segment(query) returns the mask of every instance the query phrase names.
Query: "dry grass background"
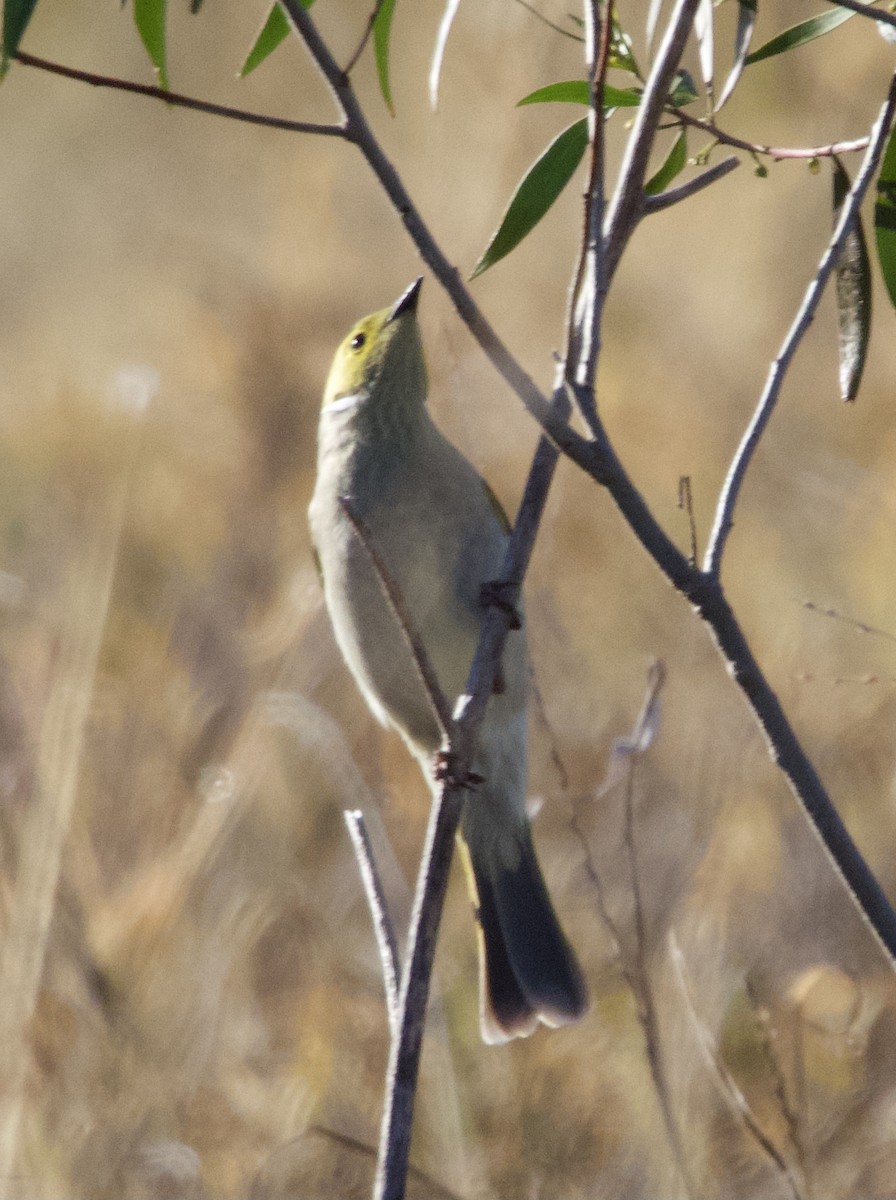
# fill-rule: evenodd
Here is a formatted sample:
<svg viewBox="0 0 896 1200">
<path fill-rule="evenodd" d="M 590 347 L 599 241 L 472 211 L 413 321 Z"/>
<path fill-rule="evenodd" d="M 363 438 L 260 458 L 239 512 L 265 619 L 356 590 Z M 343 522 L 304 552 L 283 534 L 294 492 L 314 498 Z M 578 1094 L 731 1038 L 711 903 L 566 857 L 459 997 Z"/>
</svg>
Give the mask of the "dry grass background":
<svg viewBox="0 0 896 1200">
<path fill-rule="evenodd" d="M 237 125 L 58 80 L 15 65 L 0 92 L 0 605 L 0 911 L 0 1154 L 3 1200 L 364 1196 L 370 1184 L 387 1044 L 378 964 L 341 809 L 368 807 L 396 912 L 405 913 L 425 816 L 425 790 L 400 745 L 376 730 L 336 657 L 310 562 L 306 524 L 319 393 L 333 347 L 356 316 L 391 300 L 420 269 L 398 225 L 350 147 Z M 419 1105 L 415 1162 L 442 1186 L 463 1197 L 671 1197 L 685 1195 L 645 1057 L 644 1030 L 570 822 L 577 812 L 629 972 L 645 974 L 660 1017 L 657 1043 L 695 1197 L 888 1197 L 894 1194 L 896 991 L 891 974 L 831 873 L 700 627 L 655 573 L 598 490 L 562 466 L 527 589 L 533 655 L 553 736 L 533 725 L 532 791 L 546 799 L 536 829 L 547 876 L 593 983 L 594 1009 L 579 1027 L 496 1050 L 477 1041 L 474 942 L 462 886 L 450 891 Z M 810 332 L 742 498 L 725 577 L 755 647 L 857 839 L 891 895 L 896 895 L 893 753 L 896 653 L 890 642 L 804 609 L 808 597 L 896 635 L 893 317 L 881 295 L 866 387 L 854 408 L 838 405 L 831 306 Z M 701 539 L 730 454 L 829 229 L 829 177 L 783 163 L 761 182 L 748 165 L 695 201 L 649 221 L 624 264 L 608 314 L 599 401 L 622 453 L 667 528 L 685 545 L 676 481 L 691 475 Z M 536 85 L 580 74 L 578 46 L 547 31 L 510 0 L 461 7 L 436 116 L 425 105 L 425 74 L 441 5 L 397 6 L 394 121 L 381 109 L 368 65 L 359 70 L 378 129 L 453 259 L 470 268 L 522 170 L 569 114 L 512 106 Z M 725 124 L 757 140 L 802 145 L 865 132 L 884 88 L 893 50 L 856 19 L 827 41 L 749 72 Z M 209 4 L 193 19 L 182 4 L 171 9 L 171 84 L 180 91 L 282 115 L 327 119 L 328 103 L 300 47 L 289 45 L 244 84 L 232 79 L 266 5 Z M 431 283 L 421 304 L 437 417 L 513 506 L 536 432 L 481 360 Z M 538 380 L 549 381 L 579 217 L 572 190 L 523 249 L 476 284 L 478 297 Z M 24 48 L 86 68 L 146 81 L 149 75 L 130 17 L 97 0 L 41 0 Z M 613 739 L 633 723 L 652 654 L 668 664 L 661 735 L 634 777 L 635 840 L 645 931 L 638 953 L 621 787 L 595 800 Z M 319 20 L 341 55 L 354 44 L 368 6 L 319 0 Z M 806 14 L 800 4 L 763 8 L 760 38 Z M 145 407 L 146 370 L 158 373 L 159 388 Z M 791 1174 L 761 1148 L 761 1127 Z M 546 0 L 542 11 L 563 21 L 565 4 Z M 417 1179 L 414 1196 L 441 1194 Z M 641 5 L 621 12 L 637 28 Z"/>
</svg>

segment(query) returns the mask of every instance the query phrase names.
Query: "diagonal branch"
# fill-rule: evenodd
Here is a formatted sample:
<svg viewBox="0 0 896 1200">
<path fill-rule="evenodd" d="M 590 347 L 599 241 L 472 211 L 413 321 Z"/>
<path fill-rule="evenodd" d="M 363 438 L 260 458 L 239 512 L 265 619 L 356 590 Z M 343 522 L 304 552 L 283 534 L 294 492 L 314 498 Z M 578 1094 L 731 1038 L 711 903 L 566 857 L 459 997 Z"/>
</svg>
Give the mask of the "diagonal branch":
<svg viewBox="0 0 896 1200">
<path fill-rule="evenodd" d="M 463 791 L 449 781 L 443 783 L 432 808 L 416 891 L 399 1003 L 399 1037 L 392 1039 L 387 1076 L 386 1101 L 382 1120 L 375 1200 L 402 1200 L 408 1169 L 413 1111 L 432 965 L 451 858 L 464 798 Z M 459 700 L 454 713 L 455 729 L 449 746 L 453 778 L 465 778 L 472 766 L 478 732 L 489 701 L 511 619 L 508 607 L 489 608 L 468 678 L 466 692 Z M 537 447 L 514 527 L 511 532 L 499 581 L 517 590 L 521 586 L 543 514 L 559 452 L 544 436 Z M 553 404 L 562 412 L 569 409 L 564 387 L 558 386 Z"/>
<path fill-rule="evenodd" d="M 296 133 L 326 136 L 346 139 L 348 135 L 344 126 L 292 120 L 270 116 L 202 100 L 162 88 L 77 69 L 23 52 L 18 50 L 12 57 L 21 64 L 96 87 L 116 90 L 160 100 L 173 107 L 179 107 L 233 120 Z"/>
<path fill-rule="evenodd" d="M 718 578 L 725 548 L 734 520 L 734 512 L 747 471 L 777 402 L 786 373 L 800 343 L 813 319 L 828 279 L 835 266 L 844 242 L 854 224 L 862 201 L 876 171 L 896 110 L 896 75 L 893 76 L 887 97 L 874 126 L 864 160 L 845 201 L 836 227 L 794 320 L 771 367 L 760 399 L 730 466 L 718 502 L 713 526 L 704 560 L 704 572 L 713 578 Z"/>
<path fill-rule="evenodd" d="M 728 174 L 740 165 L 740 160 L 731 156 L 714 165 L 684 184 L 656 195 L 647 197 L 644 208 L 645 215 L 650 215 L 672 206 L 698 193 Z"/>
</svg>

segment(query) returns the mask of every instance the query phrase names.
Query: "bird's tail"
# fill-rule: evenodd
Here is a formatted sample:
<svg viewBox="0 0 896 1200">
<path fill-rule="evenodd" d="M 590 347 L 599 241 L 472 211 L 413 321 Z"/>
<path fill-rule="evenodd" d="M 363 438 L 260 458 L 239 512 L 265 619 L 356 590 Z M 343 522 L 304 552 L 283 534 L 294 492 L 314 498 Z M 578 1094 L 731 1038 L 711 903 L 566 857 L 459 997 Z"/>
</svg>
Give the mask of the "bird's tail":
<svg viewBox="0 0 896 1200">
<path fill-rule="evenodd" d="M 527 819 L 501 808 L 500 799 L 476 792 L 467 801 L 460 842 L 477 919 L 481 983 L 480 994 L 480 1017 L 483 1040 L 492 1044 L 530 1035 L 541 1022 L 553 1028 L 578 1020 L 588 1008 L 587 991 L 578 962 L 562 931 L 554 911 L 535 854 Z"/>
</svg>

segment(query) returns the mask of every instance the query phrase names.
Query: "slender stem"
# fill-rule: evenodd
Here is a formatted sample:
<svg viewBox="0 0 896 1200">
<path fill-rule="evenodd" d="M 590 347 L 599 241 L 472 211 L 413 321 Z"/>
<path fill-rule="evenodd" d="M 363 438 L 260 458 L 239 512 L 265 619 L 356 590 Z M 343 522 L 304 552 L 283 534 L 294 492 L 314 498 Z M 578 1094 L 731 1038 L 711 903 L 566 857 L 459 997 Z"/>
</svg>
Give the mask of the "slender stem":
<svg viewBox="0 0 896 1200">
<path fill-rule="evenodd" d="M 682 185 L 646 199 L 644 210 L 646 216 L 661 211 L 695 195 L 728 174 L 740 165 L 740 160 L 734 157 L 728 157 Z"/>
<path fill-rule="evenodd" d="M 364 31 L 358 45 L 346 64 L 344 71 L 346 75 L 350 74 L 360 58 L 368 42 L 384 0 L 377 0 L 367 20 Z"/>
<path fill-rule="evenodd" d="M 352 843 L 373 924 L 379 952 L 391 1035 L 396 1037 L 398 1024 L 398 994 L 401 969 L 396 936 L 383 889 L 364 816 L 360 810 L 347 810 L 343 815 Z"/>
<path fill-rule="evenodd" d="M 402 633 L 439 730 L 443 743 L 448 743 L 453 735 L 453 720 L 449 702 L 441 688 L 436 673 L 419 632 L 415 627 L 401 591 L 378 551 L 370 532 L 347 496 L 339 496 L 339 503 L 371 562 L 384 596 Z"/>
<path fill-rule="evenodd" d="M 86 83 L 92 86 L 117 90 L 161 100 L 169 105 L 188 109 L 242 122 L 296 133 L 335 137 L 344 139 L 348 137 L 346 129 L 341 125 L 306 122 L 274 117 L 209 102 L 157 87 L 90 72 L 66 66 L 40 57 L 17 51 L 13 57 L 19 63 L 70 79 Z"/>
<path fill-rule="evenodd" d="M 704 571 L 713 578 L 719 577 L 725 547 L 733 524 L 734 512 L 746 473 L 777 402 L 786 372 L 801 341 L 813 319 L 827 281 L 834 268 L 844 242 L 854 224 L 860 205 L 876 171 L 896 109 L 896 75 L 893 76 L 887 97 L 873 128 L 863 163 L 845 200 L 836 227 L 794 320 L 771 367 L 760 399 L 733 459 L 720 495 L 704 562 Z"/>
<path fill-rule="evenodd" d="M 408 948 L 399 997 L 398 1036 L 391 1039 L 376 1181 L 374 1200 L 403 1200 L 408 1172 L 413 1114 L 433 960 L 456 834 L 464 799 L 462 790 L 445 785 L 436 796 L 431 810 L 408 935 Z"/>
<path fill-rule="evenodd" d="M 722 129 L 711 119 L 696 116 L 679 107 L 667 105 L 666 110 L 679 123 L 704 132 L 720 143 L 759 157 L 769 157 L 774 160 L 813 159 L 863 151 L 869 143 L 868 136 L 811 147 L 776 147 L 744 139 L 729 133 Z"/>
</svg>

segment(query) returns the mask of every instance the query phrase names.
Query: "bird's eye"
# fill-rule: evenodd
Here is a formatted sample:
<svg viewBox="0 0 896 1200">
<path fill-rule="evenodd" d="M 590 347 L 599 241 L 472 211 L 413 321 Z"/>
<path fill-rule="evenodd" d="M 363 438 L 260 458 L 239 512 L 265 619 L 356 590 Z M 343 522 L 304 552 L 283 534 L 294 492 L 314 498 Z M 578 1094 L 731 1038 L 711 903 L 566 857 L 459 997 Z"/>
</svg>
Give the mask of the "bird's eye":
<svg viewBox="0 0 896 1200">
<path fill-rule="evenodd" d="M 366 335 L 362 332 L 358 332 L 352 339 L 350 345 L 353 350 L 359 350 L 366 344 Z"/>
</svg>

